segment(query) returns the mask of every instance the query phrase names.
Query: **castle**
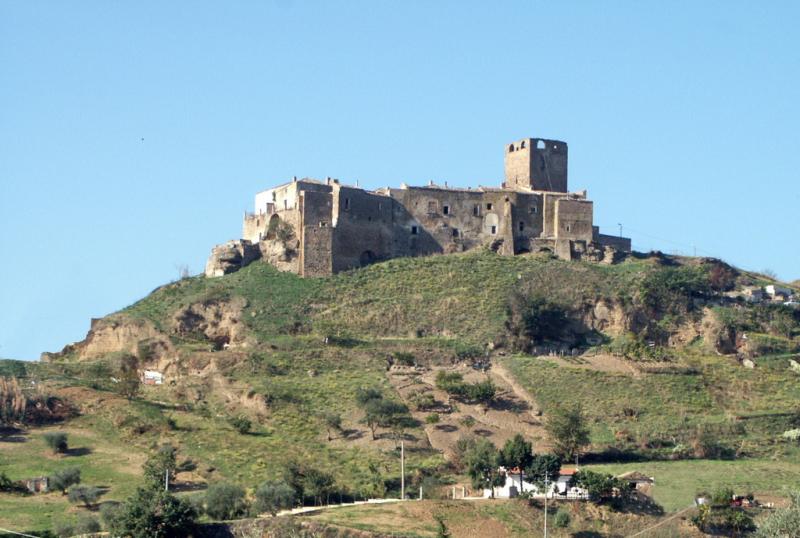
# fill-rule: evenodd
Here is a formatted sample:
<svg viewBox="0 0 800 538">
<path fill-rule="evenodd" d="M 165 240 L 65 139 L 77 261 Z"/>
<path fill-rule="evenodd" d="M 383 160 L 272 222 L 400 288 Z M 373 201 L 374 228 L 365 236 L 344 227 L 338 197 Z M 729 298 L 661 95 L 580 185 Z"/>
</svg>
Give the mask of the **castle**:
<svg viewBox="0 0 800 538">
<path fill-rule="evenodd" d="M 392 258 L 457 252 L 486 247 L 505 255 L 548 250 L 564 260 L 585 259 L 610 262 L 621 253 L 630 252 L 631 239 L 602 234 L 593 223 L 593 202 L 587 199 L 586 191 L 568 192 L 568 147 L 565 142 L 538 138 L 527 138 L 505 146 L 505 180 L 500 187 L 456 188 L 431 183 L 423 187 L 401 186 L 370 191 L 329 178 L 324 181 L 294 178 L 291 182 L 257 193 L 254 213 L 245 213 L 242 239 L 215 246 L 206 268 L 206 276 L 217 276 L 234 271 L 260 257 L 280 268 L 305 276 L 322 276 Z"/>
</svg>

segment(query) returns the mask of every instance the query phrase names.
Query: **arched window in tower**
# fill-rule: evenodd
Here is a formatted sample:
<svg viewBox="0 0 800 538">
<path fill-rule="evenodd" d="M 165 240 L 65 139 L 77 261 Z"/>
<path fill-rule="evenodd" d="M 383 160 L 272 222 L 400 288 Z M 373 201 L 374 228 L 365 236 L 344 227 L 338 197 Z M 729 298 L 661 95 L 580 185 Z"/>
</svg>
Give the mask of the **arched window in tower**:
<svg viewBox="0 0 800 538">
<path fill-rule="evenodd" d="M 509 144 L 508 151 L 509 153 L 514 151 L 514 146 L 512 143 L 510 146 Z"/>
<path fill-rule="evenodd" d="M 546 147 L 545 142 L 542 140 L 538 140 L 537 143 L 537 149 L 545 149 Z"/>
<path fill-rule="evenodd" d="M 525 147 L 525 141 L 523 140 L 520 145 L 520 149 L 524 149 Z"/>
</svg>

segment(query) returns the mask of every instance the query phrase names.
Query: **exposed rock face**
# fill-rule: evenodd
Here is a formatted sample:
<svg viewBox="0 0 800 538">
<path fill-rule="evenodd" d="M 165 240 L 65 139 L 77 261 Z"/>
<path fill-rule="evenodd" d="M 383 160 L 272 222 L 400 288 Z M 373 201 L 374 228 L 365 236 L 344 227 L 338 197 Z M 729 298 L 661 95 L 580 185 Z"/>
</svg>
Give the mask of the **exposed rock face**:
<svg viewBox="0 0 800 538">
<path fill-rule="evenodd" d="M 42 360 L 46 361 L 59 359 L 65 355 L 76 354 L 78 359 L 92 359 L 116 352 L 126 352 L 139 356 L 141 349 L 140 343 L 146 342 L 149 357 L 139 357 L 155 360 L 170 354 L 175 350 L 168 338 L 155 327 L 153 323 L 148 320 L 131 318 L 124 315 L 116 315 L 108 318 L 93 319 L 87 336 L 83 341 L 68 345 L 59 353 L 42 353 Z"/>
<path fill-rule="evenodd" d="M 245 339 L 246 328 L 241 321 L 242 310 L 246 305 L 246 300 L 241 297 L 237 297 L 228 301 L 217 301 L 213 300 L 194 304 L 180 310 L 172 318 L 172 328 L 175 333 L 181 335 L 202 334 L 206 338 L 214 342 L 217 348 L 242 343 Z"/>
<path fill-rule="evenodd" d="M 729 354 L 737 352 L 737 337 L 735 329 L 724 324 L 711 309 L 705 309 L 703 318 L 701 322 L 701 333 L 706 344 L 711 350 L 720 354 Z"/>
<path fill-rule="evenodd" d="M 293 238 L 285 241 L 278 239 L 266 239 L 259 242 L 258 247 L 262 259 L 282 271 L 288 271 L 299 272 L 299 261 L 298 257 L 299 245 L 299 241 Z"/>
<path fill-rule="evenodd" d="M 205 272 L 206 277 L 218 277 L 238 270 L 261 257 L 261 252 L 258 246 L 246 240 L 233 240 L 214 247 L 206 265 Z"/>
</svg>

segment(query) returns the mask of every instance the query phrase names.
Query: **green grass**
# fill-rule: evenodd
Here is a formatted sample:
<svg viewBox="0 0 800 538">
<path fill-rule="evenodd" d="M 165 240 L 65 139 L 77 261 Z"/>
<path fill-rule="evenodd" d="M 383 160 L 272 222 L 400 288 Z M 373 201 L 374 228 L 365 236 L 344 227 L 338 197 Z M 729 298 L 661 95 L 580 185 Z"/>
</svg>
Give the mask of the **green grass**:
<svg viewBox="0 0 800 538">
<path fill-rule="evenodd" d="M 71 450 L 80 449 L 73 455 L 53 455 L 42 439 L 42 431 L 52 431 L 53 427 L 46 430 L 32 429 L 16 437 L 25 441 L 19 442 L 0 441 L 0 470 L 13 480 L 20 480 L 48 475 L 68 467 L 78 467 L 81 471 L 82 483 L 108 488 L 108 492 L 101 497 L 101 501 L 122 500 L 132 493 L 140 481 L 139 458 L 132 458 L 125 446 L 110 442 L 102 436 L 89 431 L 80 434 L 70 430 L 69 443 Z M 86 512 L 81 508 L 73 508 L 65 496 L 58 492 L 30 495 L 0 494 L 0 527 L 19 530 L 33 530 L 37 531 L 51 529 L 54 518 L 68 518 L 67 513 Z"/>
<path fill-rule="evenodd" d="M 615 432 L 625 431 L 637 438 L 686 443 L 699 425 L 707 425 L 724 441 L 736 448 L 744 441 L 751 452 L 762 453 L 768 450 L 783 431 L 790 428 L 800 396 L 800 386 L 786 371 L 785 366 L 778 364 L 752 370 L 740 367 L 731 359 L 712 357 L 688 357 L 684 368 L 639 376 L 557 365 L 544 359 L 516 355 L 503 360 L 505 365 L 545 410 L 565 402 L 580 402 L 591 424 L 592 440 L 597 447 L 616 444 Z M 626 416 L 624 408 L 635 410 L 636 416 Z"/>
<path fill-rule="evenodd" d="M 747 459 L 731 461 L 697 460 L 642 462 L 622 464 L 592 465 L 587 467 L 592 470 L 618 474 L 635 470 L 655 478 L 654 499 L 668 511 L 674 511 L 689 506 L 693 501 L 695 494 L 702 491 L 711 492 L 718 487 L 731 486 L 737 494 L 753 493 L 757 495 L 785 496 L 787 487 L 797 488 L 800 483 L 800 451 L 795 449 L 786 457 L 779 460 L 761 459 Z"/>
</svg>

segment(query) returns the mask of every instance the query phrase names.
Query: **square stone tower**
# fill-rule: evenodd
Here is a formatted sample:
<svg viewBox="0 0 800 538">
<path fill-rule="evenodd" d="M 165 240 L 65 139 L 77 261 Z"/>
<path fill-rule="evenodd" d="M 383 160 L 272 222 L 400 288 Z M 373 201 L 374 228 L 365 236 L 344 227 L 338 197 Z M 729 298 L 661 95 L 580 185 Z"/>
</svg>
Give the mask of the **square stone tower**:
<svg viewBox="0 0 800 538">
<path fill-rule="evenodd" d="M 567 172 L 568 156 L 568 148 L 566 143 L 562 141 L 532 138 L 529 138 L 507 145 L 505 149 L 505 179 L 507 188 L 555 192 L 568 192 Z"/>
</svg>

